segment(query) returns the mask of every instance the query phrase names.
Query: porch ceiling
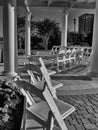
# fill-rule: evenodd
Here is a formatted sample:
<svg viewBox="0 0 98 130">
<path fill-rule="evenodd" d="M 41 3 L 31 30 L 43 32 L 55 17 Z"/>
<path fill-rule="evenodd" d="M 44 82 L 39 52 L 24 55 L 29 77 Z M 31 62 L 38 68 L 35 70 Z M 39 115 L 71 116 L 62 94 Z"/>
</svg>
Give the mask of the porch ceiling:
<svg viewBox="0 0 98 130">
<path fill-rule="evenodd" d="M 53 7 L 68 8 L 79 8 L 90 9 L 94 9 L 95 8 L 96 0 L 17 0 L 17 4 L 18 6 L 22 6 L 26 5 L 24 4 L 25 2 L 27 6 L 32 7 Z M 0 0 L 0 5 L 2 5 L 3 1 L 4 0 Z"/>
</svg>

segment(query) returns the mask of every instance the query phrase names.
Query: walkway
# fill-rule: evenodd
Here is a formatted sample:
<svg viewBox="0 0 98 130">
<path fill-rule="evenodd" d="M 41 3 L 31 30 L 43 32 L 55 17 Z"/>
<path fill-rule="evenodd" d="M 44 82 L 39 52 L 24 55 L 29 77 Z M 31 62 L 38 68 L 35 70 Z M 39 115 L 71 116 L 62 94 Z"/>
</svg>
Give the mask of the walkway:
<svg viewBox="0 0 98 130">
<path fill-rule="evenodd" d="M 56 79 L 65 85 L 62 86 L 64 87 L 59 88 L 57 92 L 58 96 L 58 98 L 75 106 L 76 110 L 75 112 L 65 119 L 65 122 L 68 128 L 68 130 L 98 130 L 98 79 L 94 77 L 89 77 L 86 75 L 87 71 L 87 70 L 86 66 L 82 65 L 72 69 L 72 70 L 67 71 L 67 73 L 65 72 L 63 72 L 52 77 L 52 78 Z"/>
</svg>

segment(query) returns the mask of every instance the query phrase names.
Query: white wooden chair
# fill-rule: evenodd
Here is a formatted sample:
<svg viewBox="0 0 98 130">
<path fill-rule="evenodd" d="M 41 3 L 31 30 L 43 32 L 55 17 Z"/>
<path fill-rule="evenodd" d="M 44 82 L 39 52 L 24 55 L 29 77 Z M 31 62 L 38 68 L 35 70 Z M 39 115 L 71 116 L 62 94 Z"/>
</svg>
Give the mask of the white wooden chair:
<svg viewBox="0 0 98 130">
<path fill-rule="evenodd" d="M 56 68 L 57 72 L 60 72 L 68 69 L 73 65 L 71 64 L 75 63 L 76 59 L 76 53 L 74 49 L 69 48 L 69 49 L 65 47 L 64 49 L 64 47 L 60 49 L 56 59 L 56 63 L 55 61 L 56 65 L 55 64 L 54 68 Z M 54 67 L 52 67 L 52 68 L 53 68 Z"/>
<path fill-rule="evenodd" d="M 61 47 L 62 46 L 53 46 L 50 53 L 52 55 L 58 54 L 59 50 Z"/>
<path fill-rule="evenodd" d="M 27 92 L 27 88 L 30 93 L 36 93 L 37 93 L 37 94 L 41 99 L 43 96 L 43 100 L 39 102 L 32 105 L 26 107 L 26 111 L 30 113 L 30 119 L 28 119 L 28 116 L 24 118 L 23 122 L 25 130 L 28 128 L 32 128 L 32 130 L 34 126 L 32 125 L 35 125 L 30 123 L 35 123 L 41 127 L 46 128 L 46 130 L 54 130 L 55 125 L 55 121 L 54 121 L 55 119 L 59 126 L 58 130 L 59 129 L 64 130 L 68 130 L 66 125 L 63 119 L 64 119 L 72 113 L 75 109 L 73 106 L 58 99 L 54 97 L 53 96 L 48 88 L 48 86 L 45 82 L 44 86 L 43 83 L 40 90 L 37 89 L 36 88 L 37 87 L 30 84 L 25 81 L 18 81 L 18 83 L 21 82 L 20 85 L 24 86 L 22 93 L 25 95 L 25 88 Z M 35 89 L 37 91 L 35 92 L 34 89 Z M 39 91 L 40 91 L 40 95 L 39 96 Z M 27 95 L 26 98 L 27 100 Z M 28 97 L 29 99 L 29 96 Z"/>
<path fill-rule="evenodd" d="M 40 128 L 44 130 L 44 129 L 47 130 L 53 130 L 49 128 L 52 127 L 50 126 L 52 117 L 52 115 L 50 115 L 50 109 L 48 105 L 44 99 L 43 95 L 42 94 L 42 89 L 44 88 L 40 88 L 40 91 L 39 88 L 33 86 L 27 82 L 23 80 L 19 79 L 18 81 L 16 78 L 15 82 L 18 87 L 20 87 L 20 89 L 26 100 L 25 99 L 24 106 L 24 110 L 22 122 L 21 126 L 21 130 L 33 129 L 37 129 Z M 31 94 L 35 93 L 33 94 L 37 93 L 35 94 L 42 99 L 42 100 L 36 103 L 33 98 Z M 42 85 L 40 84 L 41 86 L 45 86 L 42 84 Z"/>
<path fill-rule="evenodd" d="M 39 66 L 36 66 L 32 64 L 27 64 L 25 68 L 25 70 L 26 68 L 29 75 L 30 75 L 31 82 L 34 86 L 35 85 L 40 81 L 45 79 L 44 78 Z M 47 73 L 48 76 L 51 81 L 51 85 L 52 84 L 54 90 L 58 88 L 63 86 L 63 84 L 51 79 L 51 77 L 50 76 L 53 71 L 49 71 L 48 69 Z M 47 68 L 45 66 L 43 67 Z M 39 86 L 40 86 L 40 85 L 39 84 Z M 47 69 L 46 69 L 46 70 L 47 70 Z"/>
<path fill-rule="evenodd" d="M 47 71 L 44 65 L 44 63 L 42 59 L 43 58 L 39 58 L 39 60 L 42 66 L 40 68 L 45 79 L 46 83 L 45 90 L 44 89 L 43 94 L 47 102 L 51 109 L 54 114 L 55 118 L 57 119 L 60 126 L 62 130 L 65 128 L 66 128 L 66 130 L 67 130 L 67 127 L 65 125 L 63 121 L 63 119 L 64 119 L 68 116 L 73 112 L 75 111 L 75 107 L 74 107 L 71 105 L 62 101 L 57 98 L 56 93 L 53 89 L 53 87 L 51 83 L 50 78 L 48 76 Z"/>
<path fill-rule="evenodd" d="M 49 58 L 49 57 L 45 59 L 45 58 L 46 57 L 42 56 L 44 60 L 45 66 L 46 66 L 49 73 L 49 75 L 55 74 L 57 72 L 48 68 L 53 64 L 54 60 L 54 56 L 52 60 L 52 57 Z M 35 64 L 36 66 L 40 66 L 39 59 L 40 56 L 41 58 L 41 55 L 37 56 L 29 56 L 28 59 L 30 64 Z M 24 64 L 26 64 L 25 62 Z"/>
<path fill-rule="evenodd" d="M 77 48 L 76 56 L 77 54 L 76 60 L 78 64 L 83 64 L 85 62 L 89 63 L 91 61 L 92 53 L 92 48 L 90 47 L 80 47 L 82 48 Z"/>
<path fill-rule="evenodd" d="M 43 90 L 43 94 L 45 98 L 45 99 L 49 106 L 54 116 L 54 117 L 56 120 L 61 130 L 68 130 L 68 129 L 63 119 L 64 119 L 68 116 L 75 111 L 75 108 L 71 105 L 58 99 L 54 97 L 53 96 L 49 90 L 47 86 L 49 85 L 46 85 L 45 88 L 44 92 Z"/>
<path fill-rule="evenodd" d="M 16 82 L 15 82 L 20 88 L 24 96 L 26 97 L 27 101 L 29 105 L 30 106 L 24 105 L 26 106 L 25 111 L 27 112 L 24 112 L 23 121 L 21 130 L 27 130 L 27 128 L 32 129 L 35 127 L 37 128 L 39 127 L 48 130 L 54 130 L 54 128 L 60 130 L 68 130 L 66 125 L 63 119 L 64 119 L 72 113 L 75 109 L 73 106 L 58 99 L 54 97 L 53 96 L 49 89 L 48 90 L 48 86 L 45 82 L 43 86 L 43 84 L 40 84 L 40 89 L 25 81 L 21 80 L 16 80 Z M 28 102 L 31 99 L 26 92 L 28 92 L 27 91 L 32 94 L 33 93 L 40 97 L 42 100 L 40 102 L 31 104 L 32 103 Z M 56 125 L 55 127 L 55 119 L 59 126 L 59 129 Z"/>
</svg>

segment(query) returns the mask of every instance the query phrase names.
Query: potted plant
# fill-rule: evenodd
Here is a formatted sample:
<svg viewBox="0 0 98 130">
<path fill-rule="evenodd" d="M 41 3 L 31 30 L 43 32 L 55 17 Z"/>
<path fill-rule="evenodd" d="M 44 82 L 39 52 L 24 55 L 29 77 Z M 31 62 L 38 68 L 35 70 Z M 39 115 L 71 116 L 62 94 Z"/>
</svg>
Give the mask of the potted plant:
<svg viewBox="0 0 98 130">
<path fill-rule="evenodd" d="M 20 130 L 22 118 L 23 115 L 24 97 L 19 89 L 20 88 L 18 88 L 13 84 L 15 83 L 8 83 L 8 81 L 4 80 L 0 80 L 0 130 Z"/>
</svg>

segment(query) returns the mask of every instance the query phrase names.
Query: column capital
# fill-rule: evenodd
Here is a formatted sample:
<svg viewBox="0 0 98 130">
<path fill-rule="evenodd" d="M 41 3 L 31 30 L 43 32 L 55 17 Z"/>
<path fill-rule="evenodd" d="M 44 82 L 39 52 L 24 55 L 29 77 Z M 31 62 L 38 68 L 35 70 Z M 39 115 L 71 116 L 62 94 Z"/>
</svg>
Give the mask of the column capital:
<svg viewBox="0 0 98 130">
<path fill-rule="evenodd" d="M 68 15 L 68 11 L 65 9 L 63 9 L 62 12 L 64 15 Z"/>
<path fill-rule="evenodd" d="M 30 21 L 32 13 L 30 12 L 31 13 L 26 13 L 26 17 L 28 21 L 29 20 Z"/>
<path fill-rule="evenodd" d="M 3 3 L 3 5 L 10 3 L 12 7 L 13 6 L 16 6 L 16 0 L 4 0 Z"/>
</svg>

